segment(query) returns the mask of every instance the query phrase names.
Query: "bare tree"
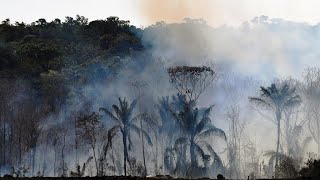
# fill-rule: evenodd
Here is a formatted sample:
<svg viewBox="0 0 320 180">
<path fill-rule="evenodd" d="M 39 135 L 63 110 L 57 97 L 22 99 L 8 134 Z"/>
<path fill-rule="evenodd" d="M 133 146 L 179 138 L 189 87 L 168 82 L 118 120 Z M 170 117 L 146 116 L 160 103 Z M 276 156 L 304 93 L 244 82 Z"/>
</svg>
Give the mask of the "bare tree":
<svg viewBox="0 0 320 180">
<path fill-rule="evenodd" d="M 199 97 L 204 91 L 213 81 L 216 77 L 216 74 L 214 70 L 213 70 L 209 67 L 204 66 L 200 67 L 182 66 L 176 66 L 178 67 L 174 67 L 168 68 L 168 72 L 170 79 L 170 83 L 177 89 L 179 93 L 185 95 L 188 101 L 188 102 L 195 101 L 199 98 Z"/>
<path fill-rule="evenodd" d="M 89 144 L 92 149 L 94 161 L 95 161 L 95 164 L 97 176 L 99 175 L 99 170 L 97 158 L 96 153 L 96 149 L 98 137 L 101 133 L 103 131 L 103 127 L 100 121 L 101 117 L 98 113 L 92 112 L 94 113 L 92 113 L 88 115 L 80 116 L 77 121 L 77 124 L 76 124 L 78 136 L 82 141 L 82 143 Z"/>
<path fill-rule="evenodd" d="M 231 106 L 227 111 L 226 115 L 228 120 L 230 123 L 229 132 L 230 130 L 229 136 L 228 149 L 230 172 L 230 177 L 233 178 L 240 178 L 241 152 L 242 141 L 244 129 L 247 123 L 244 119 L 240 119 L 240 108 L 237 106 Z"/>
<path fill-rule="evenodd" d="M 141 113 L 141 104 L 142 88 L 148 85 L 147 84 L 147 83 L 140 81 L 136 81 L 132 83 L 132 85 L 136 90 L 138 94 L 138 103 L 139 113 Z M 141 136 L 141 140 L 142 152 L 143 157 L 144 173 L 145 173 L 144 176 L 148 175 L 147 174 L 147 171 L 145 155 L 144 137 L 145 136 Z M 140 128 L 143 129 L 143 123 L 141 118 L 140 121 Z"/>
<path fill-rule="evenodd" d="M 307 68 L 304 73 L 304 92 L 305 100 L 306 102 L 304 103 L 306 107 L 306 117 L 308 125 L 309 130 L 313 138 L 316 142 L 318 146 L 318 157 L 320 157 L 320 69 L 318 68 Z"/>
</svg>

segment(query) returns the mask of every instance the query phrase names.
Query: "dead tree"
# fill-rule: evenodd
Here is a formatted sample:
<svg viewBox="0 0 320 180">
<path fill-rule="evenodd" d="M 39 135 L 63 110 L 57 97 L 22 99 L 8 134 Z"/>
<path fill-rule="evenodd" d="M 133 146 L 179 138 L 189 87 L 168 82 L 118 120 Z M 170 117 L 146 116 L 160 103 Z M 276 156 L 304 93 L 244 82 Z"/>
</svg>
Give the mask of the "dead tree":
<svg viewBox="0 0 320 180">
<path fill-rule="evenodd" d="M 76 124 L 78 134 L 80 138 L 80 142 L 81 141 L 86 144 L 89 144 L 93 152 L 93 157 L 95 162 L 96 170 L 97 175 L 99 175 L 99 170 L 98 163 L 97 159 L 96 152 L 97 139 L 100 132 L 102 132 L 102 126 L 100 121 L 101 117 L 98 113 L 93 112 L 93 113 L 79 117 Z"/>
<path fill-rule="evenodd" d="M 148 85 L 147 84 L 147 83 L 140 81 L 136 81 L 132 83 L 132 86 L 137 90 L 138 94 L 138 99 L 139 113 L 141 113 L 141 104 L 142 88 Z M 145 156 L 145 151 L 144 140 L 144 136 L 141 136 L 141 140 L 142 152 L 143 157 L 144 173 L 145 173 L 144 176 L 148 175 L 147 174 L 147 170 Z M 140 118 L 140 128 L 143 129 L 143 125 L 142 118 Z"/>
<path fill-rule="evenodd" d="M 318 146 L 318 157 L 320 157 L 320 69 L 316 68 L 309 68 L 305 70 L 304 77 L 304 91 L 306 110 L 306 118 L 308 122 L 308 127 L 311 134 L 313 138 L 316 142 Z"/>
<path fill-rule="evenodd" d="M 204 66 L 200 67 L 184 66 L 175 66 L 177 67 L 172 67 L 168 68 L 168 72 L 170 80 L 170 83 L 177 89 L 179 93 L 185 95 L 187 99 L 188 102 L 194 101 L 195 102 L 204 91 L 213 81 L 216 77 L 216 74 L 214 70 L 213 70 L 209 67 Z"/>
</svg>

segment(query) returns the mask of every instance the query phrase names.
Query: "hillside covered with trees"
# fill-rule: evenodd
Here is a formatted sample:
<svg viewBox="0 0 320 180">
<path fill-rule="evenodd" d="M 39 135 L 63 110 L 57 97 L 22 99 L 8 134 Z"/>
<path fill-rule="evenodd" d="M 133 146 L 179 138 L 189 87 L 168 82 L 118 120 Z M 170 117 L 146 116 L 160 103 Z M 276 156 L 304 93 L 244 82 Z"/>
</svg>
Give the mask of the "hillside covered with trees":
<svg viewBox="0 0 320 180">
<path fill-rule="evenodd" d="M 191 34 L 199 27 L 204 32 L 217 32 L 202 21 L 187 19 L 181 24 L 168 24 L 161 22 L 143 29 L 130 25 L 130 22 L 113 17 L 102 20 L 89 21 L 83 15 L 50 21 L 41 19 L 29 24 L 4 20 L 0 26 L 0 175 L 9 174 L 16 176 L 56 176 L 73 177 L 96 176 L 146 176 L 167 175 L 190 178 L 203 177 L 215 177 L 220 173 L 229 178 L 245 178 L 249 176 L 260 178 L 291 178 L 303 176 L 319 176 L 320 167 L 317 158 L 320 151 L 320 122 L 319 115 L 320 69 L 312 67 L 305 69 L 301 80 L 290 78 L 277 79 L 270 83 L 262 83 L 258 80 L 235 74 L 221 63 L 188 60 L 187 54 L 198 50 L 176 47 L 180 59 L 174 62 L 167 59 L 174 52 L 175 39 L 169 38 L 179 29 Z M 275 138 L 267 137 L 261 145 L 255 141 L 251 119 L 261 121 L 261 127 L 267 124 Z M 193 43 L 201 48 L 206 44 L 196 40 L 181 43 Z M 317 153 L 311 151 L 308 146 L 312 141 L 317 147 Z M 264 144 L 274 144 L 272 149 L 258 149 Z M 190 59 L 201 58 L 196 55 Z M 201 56 L 207 60 L 212 58 Z M 258 24 L 263 22 L 263 16 Z"/>
</svg>

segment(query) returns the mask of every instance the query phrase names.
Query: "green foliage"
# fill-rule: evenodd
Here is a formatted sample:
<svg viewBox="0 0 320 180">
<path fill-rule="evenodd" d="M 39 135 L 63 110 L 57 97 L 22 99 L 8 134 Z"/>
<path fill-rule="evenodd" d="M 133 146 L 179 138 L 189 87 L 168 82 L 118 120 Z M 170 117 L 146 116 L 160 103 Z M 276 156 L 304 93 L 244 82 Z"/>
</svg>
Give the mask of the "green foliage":
<svg viewBox="0 0 320 180">
<path fill-rule="evenodd" d="M 1 152 L 7 156 L 1 157 L 0 166 L 9 165 L 14 165 L 29 153 L 30 149 L 36 149 L 36 145 L 45 140 L 40 137 L 47 127 L 31 128 L 38 119 L 46 120 L 49 116 L 67 122 L 75 112 L 70 112 L 74 104 L 70 103 L 76 96 L 80 102 L 86 101 L 82 97 L 82 88 L 88 85 L 99 83 L 106 84 L 110 82 L 130 60 L 134 59 L 133 56 L 143 50 L 140 38 L 132 30 L 139 31 L 134 27 L 130 26 L 129 21 L 125 21 L 115 17 L 89 22 L 87 18 L 78 15 L 74 17 L 68 17 L 64 19 L 55 19 L 51 22 L 45 19 L 39 19 L 29 24 L 18 22 L 13 23 L 8 18 L 0 23 L 0 76 L 7 81 L 2 89 L 11 93 L 3 103 L 10 107 L 1 106 L 7 110 L 1 112 L 1 119 L 6 119 L 7 123 L 1 120 L 1 128 L 5 124 L 5 130 L 0 129 L 2 137 L 8 137 L 1 141 Z M 94 140 L 94 136 L 87 136 L 90 132 L 90 124 L 81 123 L 84 125 L 77 124 L 79 129 L 85 130 L 81 133 L 86 140 Z M 54 146 L 56 150 L 65 146 L 64 142 L 62 137 L 51 136 L 53 143 L 46 143 Z M 147 141 L 152 145 L 151 139 L 144 130 L 139 130 L 138 135 L 144 135 Z M 63 159 L 61 163 L 61 174 L 66 175 L 66 165 Z M 109 133 L 109 138 L 113 137 L 119 128 L 115 129 Z M 9 138 L 9 132 L 16 134 L 19 129 L 20 133 Z M 92 120 L 92 116 L 81 119 Z M 131 148 L 133 144 L 130 139 L 128 142 Z M 40 153 L 34 150 L 33 155 Z M 7 145 L 14 142 L 12 147 Z M 7 82 L 13 84 L 11 88 Z M 110 148 L 112 142 L 108 140 Z M 64 117 L 55 117 L 59 114 Z M 8 147 L 4 150 L 4 144 Z M 72 109 L 79 112 L 79 109 Z M 42 117 L 37 117 L 39 113 Z"/>
<path fill-rule="evenodd" d="M 138 51 L 142 49 L 141 40 L 132 32 L 128 21 L 121 20 L 117 17 L 110 17 L 105 20 L 98 20 L 90 22 L 85 17 L 77 15 L 76 18 L 66 17 L 64 22 L 57 18 L 50 23 L 44 19 L 40 19 L 30 24 L 20 23 L 11 24 L 9 19 L 3 21 L 0 25 L 0 60 L 1 64 L 0 71 L 10 70 L 16 73 L 20 76 L 27 77 L 34 77 L 33 82 L 36 84 L 40 74 L 45 73 L 50 70 L 61 72 L 67 69 L 79 69 L 78 66 L 83 63 L 82 70 L 86 62 L 90 62 L 100 60 L 97 66 L 103 69 L 113 62 L 112 58 L 118 56 L 128 56 L 133 51 Z M 90 70 L 91 66 L 85 66 L 86 70 Z M 85 76 L 84 72 L 81 76 Z"/>
</svg>

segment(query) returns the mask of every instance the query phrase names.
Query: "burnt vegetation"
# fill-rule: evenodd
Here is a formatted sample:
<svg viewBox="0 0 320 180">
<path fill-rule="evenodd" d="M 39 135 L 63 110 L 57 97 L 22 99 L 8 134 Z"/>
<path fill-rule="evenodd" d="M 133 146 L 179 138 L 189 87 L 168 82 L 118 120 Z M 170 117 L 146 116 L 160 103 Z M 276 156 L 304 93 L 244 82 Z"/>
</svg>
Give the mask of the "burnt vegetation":
<svg viewBox="0 0 320 180">
<path fill-rule="evenodd" d="M 313 139 L 318 146 L 318 155 L 320 151 L 320 114 L 319 97 L 320 70 L 316 68 L 306 68 L 303 82 L 291 79 L 277 80 L 269 86 L 260 86 L 260 93 L 242 94 L 228 92 L 237 89 L 242 92 L 259 87 L 253 83 L 242 85 L 224 84 L 224 92 L 230 94 L 232 104 L 224 109 L 217 109 L 225 112 L 225 124 L 229 125 L 228 130 L 215 124 L 215 108 L 213 96 L 206 100 L 212 105 L 202 106 L 204 94 L 211 91 L 221 80 L 215 66 L 176 66 L 163 62 L 160 57 L 154 57 L 150 51 L 153 45 L 148 41 L 143 41 L 144 33 L 167 25 L 159 24 L 143 30 L 130 25 L 129 21 L 121 20 L 117 17 L 110 17 L 104 20 L 95 20 L 90 22 L 84 16 L 68 17 L 64 20 L 56 19 L 50 22 L 40 19 L 29 24 L 4 20 L 0 25 L 0 175 L 19 177 L 29 176 L 48 177 L 78 177 L 131 176 L 167 178 L 175 177 L 192 178 L 206 177 L 233 178 L 273 178 L 319 177 L 320 168 L 318 156 L 307 152 L 308 145 Z M 245 102 L 250 102 L 251 112 L 258 112 L 258 116 L 273 122 L 276 135 L 275 150 L 265 151 L 259 154 L 251 136 L 246 135 L 248 120 L 242 116 L 243 105 L 235 100 L 245 96 Z"/>
</svg>

